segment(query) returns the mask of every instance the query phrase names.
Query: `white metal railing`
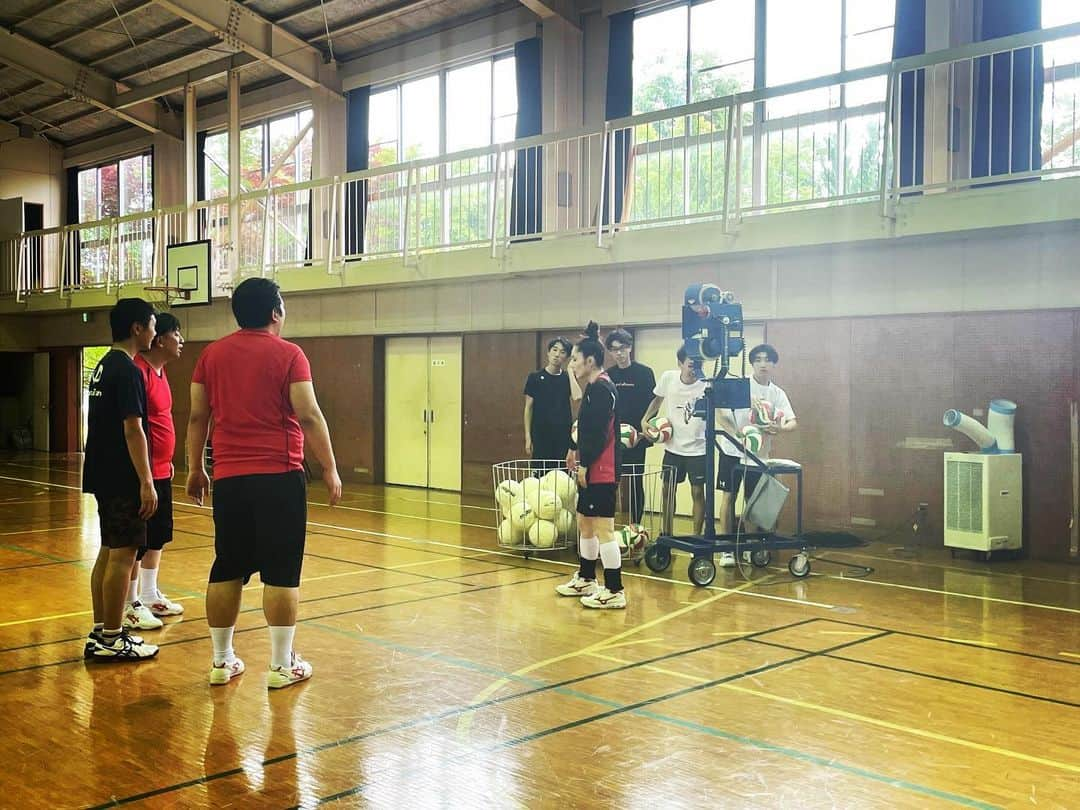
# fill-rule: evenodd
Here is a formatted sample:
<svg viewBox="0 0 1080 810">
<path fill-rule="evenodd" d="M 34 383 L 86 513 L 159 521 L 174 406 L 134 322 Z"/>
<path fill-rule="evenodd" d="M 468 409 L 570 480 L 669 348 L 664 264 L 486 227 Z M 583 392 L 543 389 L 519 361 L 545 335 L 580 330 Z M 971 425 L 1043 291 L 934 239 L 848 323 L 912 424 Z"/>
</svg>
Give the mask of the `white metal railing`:
<svg viewBox="0 0 1080 810">
<path fill-rule="evenodd" d="M 72 290 L 163 282 L 164 245 L 197 238 L 211 238 L 215 291 L 228 291 L 241 277 L 313 268 L 335 275 L 354 262 L 395 257 L 411 265 L 425 252 L 485 246 L 495 258 L 519 242 L 593 233 L 598 245 L 623 230 L 708 220 L 728 231 L 746 218 L 792 208 L 876 201 L 886 217 L 905 194 L 957 190 L 976 184 L 1080 174 L 1080 69 L 1076 64 L 1029 67 L 1041 58 L 1040 45 L 1080 36 L 1078 24 L 1029 33 L 607 122 L 604 127 L 549 134 L 337 176 L 242 193 L 233 203 L 223 198 L 144 213 L 24 233 L 0 242 L 0 293 L 18 297 L 43 291 L 67 296 Z M 232 213 L 239 219 L 238 243 L 232 244 Z"/>
</svg>

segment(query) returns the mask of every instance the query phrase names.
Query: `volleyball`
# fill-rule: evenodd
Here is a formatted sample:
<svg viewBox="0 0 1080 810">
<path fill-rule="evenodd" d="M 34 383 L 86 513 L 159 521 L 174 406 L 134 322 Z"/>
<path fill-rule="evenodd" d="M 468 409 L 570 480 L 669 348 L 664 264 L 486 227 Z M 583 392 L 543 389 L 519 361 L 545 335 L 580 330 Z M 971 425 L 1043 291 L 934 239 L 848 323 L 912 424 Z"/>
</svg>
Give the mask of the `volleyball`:
<svg viewBox="0 0 1080 810">
<path fill-rule="evenodd" d="M 648 532 L 644 527 L 639 524 L 629 524 L 624 526 L 615 534 L 621 548 L 628 553 L 635 554 L 641 551 L 647 543 L 649 536 Z"/>
<path fill-rule="evenodd" d="M 550 548 L 553 546 L 558 533 L 556 525 L 552 522 L 548 520 L 537 520 L 528 531 L 528 539 L 531 544 L 541 548 Z"/>
<path fill-rule="evenodd" d="M 666 417 L 660 416 L 656 416 L 648 421 L 645 433 L 648 438 L 657 443 L 665 443 L 671 438 L 672 428 L 671 422 Z"/>
<path fill-rule="evenodd" d="M 555 488 L 541 484 L 541 487 L 536 494 L 534 499 L 530 503 L 538 519 L 546 521 L 553 520 L 561 508 L 561 502 L 555 491 Z"/>
<path fill-rule="evenodd" d="M 515 545 L 520 544 L 524 537 L 524 530 L 518 526 L 509 518 L 505 518 L 500 523 L 497 530 L 497 534 L 498 542 L 502 545 Z"/>
<path fill-rule="evenodd" d="M 557 515 L 554 521 L 559 536 L 569 539 L 577 538 L 577 529 L 574 514 L 570 509 L 563 508 Z"/>
<path fill-rule="evenodd" d="M 524 532 L 528 530 L 537 519 L 536 514 L 528 500 L 520 500 L 513 503 L 510 509 L 508 519 L 518 531 Z"/>
<path fill-rule="evenodd" d="M 521 490 L 520 496 L 528 501 L 535 510 L 536 500 L 537 496 L 540 490 L 540 479 L 530 476 L 525 478 L 520 482 Z"/>
<path fill-rule="evenodd" d="M 497 501 L 504 515 L 508 514 L 511 505 L 515 499 L 521 499 L 522 495 L 521 486 L 517 481 L 511 479 L 507 479 L 502 481 L 496 486 L 495 495 Z"/>
<path fill-rule="evenodd" d="M 624 447 L 630 449 L 635 447 L 639 440 L 639 435 L 637 430 L 630 424 L 622 423 L 619 428 L 620 437 L 620 441 Z"/>
<path fill-rule="evenodd" d="M 750 420 L 752 424 L 760 426 L 770 425 L 777 421 L 777 416 L 774 410 L 774 406 L 769 400 L 759 399 L 753 403 L 750 414 Z"/>
<path fill-rule="evenodd" d="M 550 470 L 541 480 L 541 489 L 552 489 L 560 501 L 561 508 L 570 509 L 575 505 L 574 497 L 577 487 L 571 476 L 562 469 Z"/>
<path fill-rule="evenodd" d="M 760 450 L 763 444 L 763 436 L 760 428 L 755 425 L 748 425 L 740 431 L 742 438 L 744 447 L 752 453 L 757 454 Z"/>
</svg>

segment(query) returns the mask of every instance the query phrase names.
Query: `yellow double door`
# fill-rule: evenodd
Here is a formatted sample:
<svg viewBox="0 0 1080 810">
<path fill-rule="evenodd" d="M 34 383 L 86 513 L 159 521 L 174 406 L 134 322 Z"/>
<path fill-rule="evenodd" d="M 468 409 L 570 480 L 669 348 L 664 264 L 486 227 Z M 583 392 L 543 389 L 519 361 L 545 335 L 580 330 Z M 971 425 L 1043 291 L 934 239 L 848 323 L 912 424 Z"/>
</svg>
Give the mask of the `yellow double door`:
<svg viewBox="0 0 1080 810">
<path fill-rule="evenodd" d="M 457 491 L 461 490 L 462 341 L 460 336 L 441 336 L 426 338 L 390 338 L 385 343 L 385 477 L 386 483 Z"/>
</svg>

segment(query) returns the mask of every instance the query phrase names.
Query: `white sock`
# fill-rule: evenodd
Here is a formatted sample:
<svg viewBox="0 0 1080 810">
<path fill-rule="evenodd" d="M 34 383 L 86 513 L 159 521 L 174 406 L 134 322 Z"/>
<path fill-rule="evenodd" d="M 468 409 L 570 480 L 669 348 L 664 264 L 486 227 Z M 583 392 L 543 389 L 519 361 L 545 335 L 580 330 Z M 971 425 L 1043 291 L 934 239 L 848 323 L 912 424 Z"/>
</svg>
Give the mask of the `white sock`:
<svg viewBox="0 0 1080 810">
<path fill-rule="evenodd" d="M 215 665 L 220 664 L 228 664 L 234 662 L 236 658 L 232 645 L 234 630 L 234 626 L 220 628 L 210 627 L 209 630 L 213 646 L 213 662 Z"/>
<path fill-rule="evenodd" d="M 598 537 L 581 537 L 579 540 L 579 550 L 581 557 L 587 560 L 595 560 L 599 558 L 600 550 L 600 545 Z"/>
<path fill-rule="evenodd" d="M 129 581 L 126 600 L 128 605 L 138 601 L 138 581 L 137 578 Z"/>
<path fill-rule="evenodd" d="M 599 555 L 604 569 L 614 570 L 621 568 L 621 554 L 618 543 L 614 540 L 610 540 L 599 545 Z"/>
<path fill-rule="evenodd" d="M 270 667 L 288 669 L 291 663 L 292 644 L 295 632 L 295 626 L 269 626 L 272 649 Z"/>
<path fill-rule="evenodd" d="M 142 568 L 140 574 L 140 600 L 145 603 L 150 603 L 157 600 L 157 582 L 158 568 L 148 569 Z"/>
</svg>

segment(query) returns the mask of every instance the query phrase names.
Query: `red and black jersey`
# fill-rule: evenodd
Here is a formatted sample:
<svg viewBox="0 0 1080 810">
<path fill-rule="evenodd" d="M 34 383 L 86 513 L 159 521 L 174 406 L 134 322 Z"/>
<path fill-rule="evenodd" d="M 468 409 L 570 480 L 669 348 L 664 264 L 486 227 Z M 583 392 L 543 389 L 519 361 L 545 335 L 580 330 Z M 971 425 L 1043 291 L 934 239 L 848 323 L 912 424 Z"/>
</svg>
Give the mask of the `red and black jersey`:
<svg viewBox="0 0 1080 810">
<path fill-rule="evenodd" d="M 617 483 L 620 472 L 621 444 L 618 440 L 616 418 L 617 390 L 606 373 L 601 373 L 599 377 L 585 388 L 578 418 L 578 456 L 580 464 L 587 468 L 587 479 L 590 484 Z"/>
</svg>

